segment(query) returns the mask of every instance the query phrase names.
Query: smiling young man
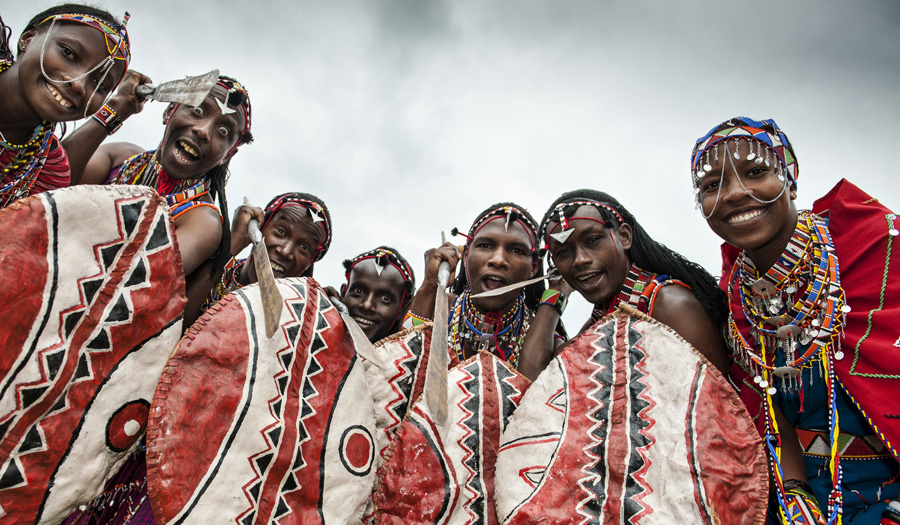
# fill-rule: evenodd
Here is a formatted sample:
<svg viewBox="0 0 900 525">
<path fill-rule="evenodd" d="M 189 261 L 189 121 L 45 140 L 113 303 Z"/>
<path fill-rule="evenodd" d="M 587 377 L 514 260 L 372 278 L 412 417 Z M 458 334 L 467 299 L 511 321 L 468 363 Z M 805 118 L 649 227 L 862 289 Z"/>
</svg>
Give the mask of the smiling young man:
<svg viewBox="0 0 900 525">
<path fill-rule="evenodd" d="M 450 313 L 448 330 L 451 365 L 461 362 L 482 350 L 491 352 L 518 368 L 525 343 L 525 338 L 540 303 L 544 286 L 540 282 L 499 295 L 472 299 L 473 295 L 523 281 L 543 274 L 538 254 L 538 239 L 536 223 L 532 216 L 521 207 L 513 203 L 501 203 L 492 206 L 479 215 L 469 230 L 464 248 L 448 243 L 425 252 L 425 276 L 407 314 L 404 326 L 409 327 L 428 321 L 433 317 L 439 264 L 443 261 L 448 261 L 453 269 L 462 258 L 462 264 L 450 295 Z M 545 330 L 548 344 L 552 344 L 558 314 Z M 562 301 L 555 308 L 561 309 Z"/>
<path fill-rule="evenodd" d="M 844 179 L 808 211 L 796 210 L 798 163 L 789 139 L 774 121 L 737 117 L 719 124 L 698 140 L 692 153 L 692 179 L 698 206 L 711 229 L 724 240 L 722 287 L 730 294 L 728 331 L 732 362 L 731 377 L 768 447 L 773 484 L 769 518 L 776 523 L 795 523 L 798 515 L 814 517 L 804 523 L 876 523 L 900 491 L 900 464 L 897 443 L 900 439 L 900 398 L 896 395 L 900 370 L 896 357 L 900 339 L 900 280 L 890 268 L 898 227 L 895 213 Z"/>
<path fill-rule="evenodd" d="M 614 198 L 599 191 L 584 189 L 562 194 L 544 214 L 541 230 L 552 260 L 564 280 L 595 307 L 579 334 L 624 303 L 672 328 L 724 373 L 728 366 L 721 329 L 724 319 L 724 297 L 712 276 L 701 267 L 652 239 L 629 212 Z M 552 350 L 545 346 L 545 363 L 552 358 Z"/>
<path fill-rule="evenodd" d="M 234 234 L 231 240 L 231 252 L 237 254 L 250 244 L 248 225 L 251 217 L 258 220 L 275 278 L 289 277 L 312 276 L 314 263 L 320 260 L 327 253 L 332 237 L 331 216 L 323 201 L 312 194 L 292 192 L 276 196 L 263 210 L 249 206 L 241 206 L 235 214 Z M 203 312 L 230 292 L 258 281 L 252 251 L 246 259 L 231 258 L 201 308 Z M 195 293 L 189 293 L 188 309 L 192 310 Z"/>
<path fill-rule="evenodd" d="M 219 272 L 230 258 L 230 230 L 225 189 L 230 161 L 241 145 L 252 142 L 250 100 L 246 89 L 234 79 L 221 75 L 216 85 L 200 106 L 192 108 L 179 104 L 170 104 L 163 113 L 164 133 L 158 149 L 146 151 L 134 144 L 120 142 L 100 145 L 102 141 L 116 130 L 120 122 L 99 118 L 91 119 L 75 130 L 63 143 L 69 154 L 74 184 L 140 184 L 155 188 L 168 201 L 174 222 L 183 269 L 188 282 L 201 277 L 191 275 L 202 265 L 211 259 L 208 274 Z M 118 107 L 138 107 L 143 104 L 134 91 L 139 84 L 149 80 L 144 77 L 123 85 L 109 103 Z"/>
<path fill-rule="evenodd" d="M 70 185 L 70 168 L 66 153 L 54 133 L 55 123 L 80 119 L 100 109 L 108 95 L 125 75 L 131 55 L 126 27 L 106 11 L 78 4 L 65 4 L 47 10 L 37 15 L 28 23 L 15 48 L 18 53 L 17 62 L 7 40 L 10 30 L 0 21 L 0 141 L 0 207 L 4 207 L 22 197 Z"/>
<path fill-rule="evenodd" d="M 402 322 L 404 313 L 410 302 L 415 291 L 415 277 L 412 269 L 407 261 L 396 249 L 386 246 L 381 246 L 373 250 L 365 252 L 343 262 L 347 283 L 341 286 L 340 299 L 347 307 L 352 317 L 360 326 L 370 341 L 374 343 L 398 331 Z"/>
</svg>

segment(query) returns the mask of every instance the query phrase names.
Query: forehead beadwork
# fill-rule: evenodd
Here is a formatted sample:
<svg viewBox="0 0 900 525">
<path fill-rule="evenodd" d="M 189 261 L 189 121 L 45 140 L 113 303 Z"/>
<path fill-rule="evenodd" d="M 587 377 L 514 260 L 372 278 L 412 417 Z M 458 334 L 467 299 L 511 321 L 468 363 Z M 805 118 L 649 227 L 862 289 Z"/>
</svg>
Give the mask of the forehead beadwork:
<svg viewBox="0 0 900 525">
<path fill-rule="evenodd" d="M 578 199 L 562 202 L 556 205 L 553 212 L 549 215 L 542 227 L 547 228 L 553 219 L 554 213 L 557 217 L 556 220 L 560 226 L 560 231 L 556 233 L 549 233 L 547 235 L 563 245 L 575 230 L 570 228 L 569 222 L 566 213 L 566 209 L 576 209 L 582 206 L 590 206 L 595 208 L 599 211 L 605 210 L 612 214 L 621 224 L 626 224 L 620 213 L 612 207 L 606 204 L 590 200 L 583 200 Z M 607 222 L 606 227 L 612 226 Z"/>
</svg>

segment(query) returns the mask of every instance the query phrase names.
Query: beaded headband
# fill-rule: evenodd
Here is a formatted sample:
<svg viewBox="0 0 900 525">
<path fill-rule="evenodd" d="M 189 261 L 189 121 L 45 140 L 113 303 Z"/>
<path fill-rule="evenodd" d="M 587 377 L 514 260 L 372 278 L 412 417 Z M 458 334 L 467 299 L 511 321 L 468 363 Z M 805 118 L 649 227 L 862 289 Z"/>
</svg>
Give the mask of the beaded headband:
<svg viewBox="0 0 900 525">
<path fill-rule="evenodd" d="M 511 221 L 520 223 L 529 235 L 533 251 L 535 248 L 535 240 L 538 239 L 537 228 L 524 209 L 514 205 L 502 205 L 487 212 L 470 227 L 467 237 L 467 245 L 471 243 L 474 238 L 477 234 L 487 223 L 500 218 L 505 218 L 505 222 L 504 226 L 507 231 Z M 455 229 L 451 233 L 455 234 L 459 231 Z"/>
<path fill-rule="evenodd" d="M 307 209 L 310 216 L 314 224 L 319 223 L 324 236 L 324 240 L 316 250 L 312 258 L 313 263 L 319 261 L 326 254 L 331 242 L 331 226 L 327 210 L 328 209 L 301 193 L 287 193 L 277 197 L 270 202 L 265 209 L 265 217 L 261 230 L 265 227 L 278 211 L 289 206 L 299 206 Z"/>
<path fill-rule="evenodd" d="M 99 31 L 104 35 L 108 52 L 111 57 L 118 60 L 124 60 L 126 63 L 126 69 L 131 60 L 130 43 L 126 27 L 130 14 L 126 11 L 123 24 L 119 25 L 110 25 L 102 20 L 88 15 L 80 14 L 60 14 L 49 16 L 40 22 L 38 25 L 42 25 L 48 21 L 68 21 L 81 23 L 93 27 Z"/>
<path fill-rule="evenodd" d="M 235 110 L 228 108 L 227 105 L 237 106 L 243 109 L 245 114 L 245 125 L 242 134 L 250 131 L 251 127 L 251 107 L 249 94 L 245 87 L 238 81 L 226 77 L 220 76 L 218 79 L 217 85 L 222 87 L 227 90 L 225 98 L 225 103 L 216 99 L 223 114 L 227 114 L 235 112 Z"/>
<path fill-rule="evenodd" d="M 764 162 L 769 166 L 769 154 L 773 153 L 775 159 L 786 173 L 788 178 L 796 185 L 798 174 L 798 164 L 792 147 L 787 137 L 772 119 L 757 121 L 744 117 L 736 117 L 718 125 L 697 141 L 693 150 L 691 160 L 691 167 L 694 189 L 698 188 L 700 177 L 712 171 L 709 158 L 712 147 L 725 140 L 747 140 L 749 145 L 749 152 L 746 158 L 760 164 Z M 753 145 L 757 145 L 757 152 L 753 152 Z M 737 152 L 732 153 L 737 156 Z"/>
<path fill-rule="evenodd" d="M 383 247 L 380 247 L 361 254 L 352 259 L 345 261 L 344 265 L 346 270 L 345 277 L 349 284 L 350 275 L 354 267 L 359 263 L 365 260 L 372 260 L 375 266 L 376 272 L 380 276 L 382 272 L 389 264 L 395 267 L 399 272 L 403 278 L 404 282 L 409 282 L 414 289 L 415 284 L 415 280 L 411 266 L 408 263 L 402 256 L 395 252 Z"/>
<path fill-rule="evenodd" d="M 569 218 L 565 214 L 566 209 L 585 205 L 594 207 L 599 210 L 604 209 L 615 215 L 621 225 L 626 223 L 619 212 L 609 205 L 593 200 L 577 199 L 558 203 L 545 221 L 541 226 L 541 230 L 544 235 L 545 248 L 549 247 L 549 237 L 552 237 L 560 243 L 564 243 L 575 229 L 569 229 Z M 560 232 L 552 235 L 547 228 L 556 215 L 556 222 L 563 227 Z M 582 217 L 586 219 L 597 220 L 589 217 Z"/>
</svg>

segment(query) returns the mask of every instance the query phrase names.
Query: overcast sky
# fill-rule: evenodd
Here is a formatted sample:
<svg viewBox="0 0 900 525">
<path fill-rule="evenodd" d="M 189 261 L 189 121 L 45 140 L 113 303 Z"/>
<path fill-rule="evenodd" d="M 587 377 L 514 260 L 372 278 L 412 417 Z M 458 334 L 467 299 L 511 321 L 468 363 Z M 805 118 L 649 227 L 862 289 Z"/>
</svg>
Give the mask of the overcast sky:
<svg viewBox="0 0 900 525">
<path fill-rule="evenodd" d="M 440 242 L 440 230 L 467 229 L 476 214 L 493 202 L 513 199 L 540 218 L 551 201 L 564 191 L 589 186 L 619 197 L 651 235 L 718 274 L 718 242 L 693 206 L 688 161 L 695 140 L 721 121 L 737 115 L 775 119 L 792 140 L 799 162 L 799 207 L 806 208 L 845 176 L 895 210 L 900 209 L 896 166 L 900 153 L 900 1 L 657 2 L 361 0 L 357 1 L 115 1 L 100 3 L 118 16 L 129 10 L 134 67 L 159 82 L 216 69 L 241 80 L 251 93 L 255 141 L 235 157 L 227 193 L 232 210 L 245 195 L 260 206 L 281 191 L 304 191 L 323 197 L 334 218 L 334 244 L 315 272 L 321 283 L 337 285 L 343 281 L 342 260 L 381 244 L 392 244 L 408 257 L 421 278 L 423 250 Z M 162 104 L 154 103 L 127 122 L 114 138 L 155 148 L 162 134 Z M 28 19 L 51 3 L 9 0 L 0 11 L 16 39 Z M 567 326 L 577 330 L 589 313 L 584 303 L 567 310 Z"/>
</svg>

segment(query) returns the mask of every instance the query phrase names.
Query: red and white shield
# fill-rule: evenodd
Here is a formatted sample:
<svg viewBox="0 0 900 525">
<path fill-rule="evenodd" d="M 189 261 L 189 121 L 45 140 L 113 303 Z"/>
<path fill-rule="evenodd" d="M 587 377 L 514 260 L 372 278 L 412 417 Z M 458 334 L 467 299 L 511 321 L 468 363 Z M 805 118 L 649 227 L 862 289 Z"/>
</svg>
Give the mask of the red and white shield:
<svg viewBox="0 0 900 525">
<path fill-rule="evenodd" d="M 501 432 L 529 386 L 529 381 L 504 362 L 484 351 L 454 367 L 448 374 L 448 420 L 441 426 L 436 425 L 423 399 L 419 399 L 400 427 L 385 455 L 387 459 L 378 472 L 378 486 L 373 497 L 376 508 L 375 523 L 418 524 L 497 523 L 494 500 L 495 486 L 494 469 Z"/>
<path fill-rule="evenodd" d="M 170 352 L 178 340 L 185 301 L 182 270 L 166 203 L 150 188 L 80 186 L 41 194 L 18 202 L 0 212 L 0 265 L 5 273 L 0 288 L 0 340 L 0 498 L 0 523 L 59 523 L 75 506 L 93 499 L 144 432 L 152 393 Z"/>
<path fill-rule="evenodd" d="M 374 408 L 353 338 L 318 283 L 310 278 L 278 279 L 277 285 L 285 302 L 279 327 L 272 339 L 266 337 L 262 301 L 258 285 L 244 287 L 221 300 L 194 324 L 179 344 L 166 367 L 154 397 L 148 431 L 148 491 L 158 523 L 325 523 L 344 524 L 359 520 L 374 483 L 375 439 Z"/>
<path fill-rule="evenodd" d="M 550 363 L 528 391 L 502 435 L 497 463 L 497 511 L 502 523 L 644 523 L 763 524 L 769 495 L 765 456 L 753 423 L 733 389 L 713 366 L 669 328 L 640 313 L 619 311 L 587 330 Z"/>
<path fill-rule="evenodd" d="M 376 457 L 376 468 L 381 466 L 383 455 L 413 403 L 422 394 L 431 340 L 432 324 L 427 323 L 398 333 L 375 344 L 375 350 L 380 356 L 387 368 L 381 368 L 368 361 L 364 361 L 366 375 L 374 403 L 376 428 L 376 441 L 379 453 Z"/>
</svg>

